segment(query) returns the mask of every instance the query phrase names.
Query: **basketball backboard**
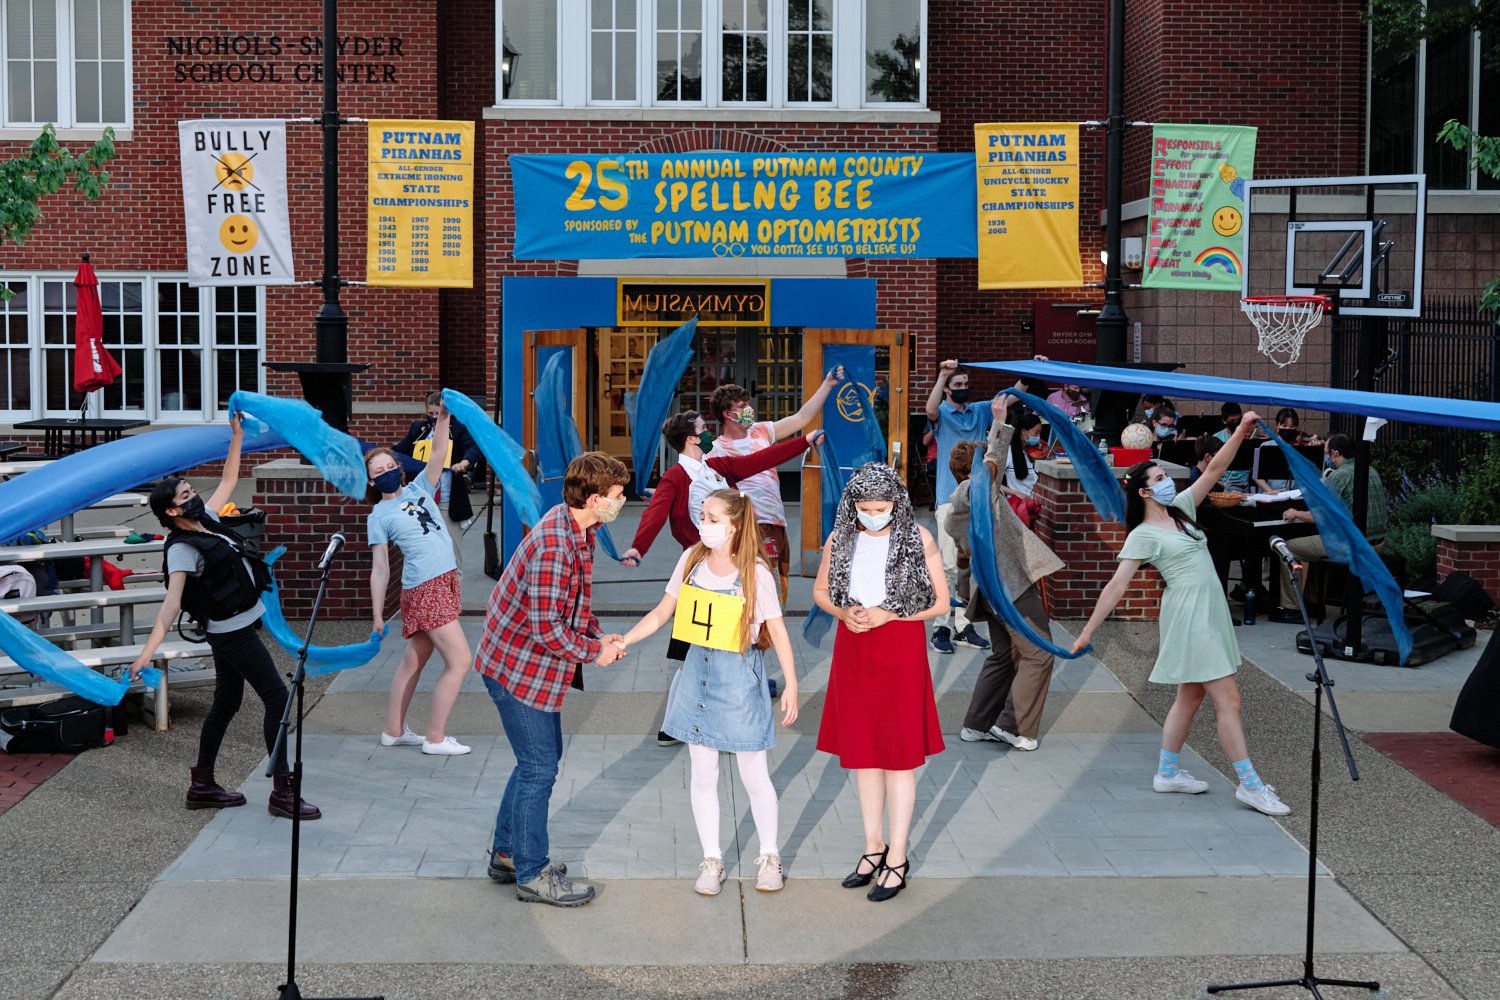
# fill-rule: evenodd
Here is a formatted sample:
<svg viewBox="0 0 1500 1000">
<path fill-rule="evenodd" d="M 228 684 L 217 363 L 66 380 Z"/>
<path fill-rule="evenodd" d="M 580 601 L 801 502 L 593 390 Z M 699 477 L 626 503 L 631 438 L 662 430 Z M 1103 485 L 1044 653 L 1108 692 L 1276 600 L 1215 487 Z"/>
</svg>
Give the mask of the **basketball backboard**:
<svg viewBox="0 0 1500 1000">
<path fill-rule="evenodd" d="M 1427 193 L 1425 174 L 1325 178 L 1293 178 L 1252 180 L 1245 183 L 1243 297 L 1325 295 L 1336 300 L 1337 313 L 1348 316 L 1417 317 L 1421 312 Z"/>
</svg>

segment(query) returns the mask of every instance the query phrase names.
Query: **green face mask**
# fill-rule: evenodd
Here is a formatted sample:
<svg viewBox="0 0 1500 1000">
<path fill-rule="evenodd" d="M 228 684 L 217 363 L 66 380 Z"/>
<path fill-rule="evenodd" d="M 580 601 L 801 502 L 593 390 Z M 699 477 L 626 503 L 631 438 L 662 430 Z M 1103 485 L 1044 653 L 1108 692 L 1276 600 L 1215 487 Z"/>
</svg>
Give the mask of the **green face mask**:
<svg viewBox="0 0 1500 1000">
<path fill-rule="evenodd" d="M 698 436 L 697 440 L 702 451 L 706 453 L 712 449 L 714 438 L 712 432 L 705 429 Z"/>
<path fill-rule="evenodd" d="M 745 428 L 749 428 L 754 424 L 756 416 L 755 412 L 752 407 L 747 406 L 739 412 L 736 419 L 738 424 Z"/>
</svg>

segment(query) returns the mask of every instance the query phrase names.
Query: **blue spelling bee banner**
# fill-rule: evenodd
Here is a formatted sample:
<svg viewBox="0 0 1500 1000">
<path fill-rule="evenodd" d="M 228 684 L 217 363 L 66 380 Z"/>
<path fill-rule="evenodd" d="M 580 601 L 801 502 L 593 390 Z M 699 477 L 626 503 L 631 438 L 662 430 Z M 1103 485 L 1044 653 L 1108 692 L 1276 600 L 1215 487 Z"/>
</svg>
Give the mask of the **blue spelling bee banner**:
<svg viewBox="0 0 1500 1000">
<path fill-rule="evenodd" d="M 517 218 L 514 258 L 521 259 L 677 257 L 860 257 L 971 258 L 976 255 L 974 158 L 965 154 L 883 153 L 709 153 L 678 155 L 510 156 Z"/>
</svg>

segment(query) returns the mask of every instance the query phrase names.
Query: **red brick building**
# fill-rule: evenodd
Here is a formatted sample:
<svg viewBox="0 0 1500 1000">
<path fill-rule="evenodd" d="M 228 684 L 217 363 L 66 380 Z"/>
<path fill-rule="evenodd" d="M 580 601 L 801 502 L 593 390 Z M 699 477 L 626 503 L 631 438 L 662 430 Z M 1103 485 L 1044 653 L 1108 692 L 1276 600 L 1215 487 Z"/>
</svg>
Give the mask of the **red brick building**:
<svg viewBox="0 0 1500 1000">
<path fill-rule="evenodd" d="M 983 0 L 433 0 L 341 2 L 341 111 L 350 117 L 469 118 L 480 134 L 475 210 L 476 260 L 473 290 L 346 289 L 350 358 L 373 366 L 354 380 L 353 432 L 368 439 L 391 439 L 440 382 L 490 400 L 505 378 L 506 426 L 524 410 L 524 330 L 508 330 L 505 279 L 545 277 L 610 283 L 622 277 L 854 281 L 847 326 L 902 330 L 912 377 L 897 411 L 918 411 L 939 357 L 990 359 L 1031 353 L 1034 321 L 1058 302 L 1068 316 L 1099 298 L 1097 291 L 978 292 L 974 260 L 513 260 L 514 201 L 507 156 L 518 153 L 751 151 L 968 152 L 976 121 L 1087 121 L 1104 115 L 1107 3 L 1023 5 Z M 19 149 L 49 120 L 71 144 L 117 129 L 110 190 L 98 203 L 59 194 L 26 244 L 0 247 L 1 279 L 16 295 L 0 307 L 0 426 L 77 410 L 70 388 L 69 294 L 79 252 L 89 251 L 102 280 L 107 344 L 126 370 L 97 412 L 171 424 L 216 420 L 236 387 L 295 396 L 295 380 L 265 371 L 262 362 L 312 360 L 316 288 L 195 289 L 187 285 L 176 124 L 182 118 L 310 117 L 320 111 L 320 5 L 310 0 L 6 0 L 0 155 Z M 1500 267 L 1495 241 L 1500 193 L 1431 140 L 1448 116 L 1491 127 L 1500 117 L 1478 37 L 1427 42 L 1414 54 L 1371 56 L 1361 0 L 1262 0 L 1214 12 L 1175 0 L 1131 0 L 1127 30 L 1127 113 L 1134 120 L 1258 125 L 1258 178 L 1427 171 L 1433 188 L 1428 287 L 1473 295 Z M 1125 301 L 1147 360 L 1172 357 L 1211 374 L 1245 374 L 1253 342 L 1232 296 L 1132 291 Z M 699 349 L 718 379 L 755 382 L 764 415 L 781 416 L 801 398 L 803 326 L 705 331 Z M 585 443 L 620 451 L 623 422 L 616 412 L 654 330 L 618 330 L 607 320 L 576 325 L 589 357 Z M 321 261 L 321 138 L 313 125 L 289 125 L 292 231 L 299 278 L 317 279 Z M 342 139 L 342 274 L 356 282 L 364 276 L 365 131 L 353 124 Z M 1101 280 L 1104 135 L 1084 133 L 1081 248 L 1086 282 Z M 1126 234 L 1144 227 L 1146 129 L 1127 142 Z M 1327 340 L 1313 340 L 1303 367 L 1280 377 L 1315 378 L 1327 372 Z M 683 404 L 696 405 L 711 383 L 684 384 Z"/>
</svg>

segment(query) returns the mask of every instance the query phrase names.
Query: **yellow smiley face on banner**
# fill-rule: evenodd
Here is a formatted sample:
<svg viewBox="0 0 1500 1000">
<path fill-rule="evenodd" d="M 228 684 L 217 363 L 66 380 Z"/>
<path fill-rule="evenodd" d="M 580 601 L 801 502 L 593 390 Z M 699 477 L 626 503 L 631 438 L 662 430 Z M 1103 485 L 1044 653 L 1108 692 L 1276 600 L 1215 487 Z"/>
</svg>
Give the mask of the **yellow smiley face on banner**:
<svg viewBox="0 0 1500 1000">
<path fill-rule="evenodd" d="M 237 214 L 227 217 L 220 227 L 220 239 L 224 247 L 234 253 L 246 253 L 255 247 L 258 241 L 259 231 L 256 222 L 247 215 Z"/>
<path fill-rule="evenodd" d="M 695 645 L 731 652 L 741 652 L 741 621 L 745 608 L 744 597 L 712 592 L 684 583 L 678 596 L 672 631 L 672 638 Z"/>
</svg>

